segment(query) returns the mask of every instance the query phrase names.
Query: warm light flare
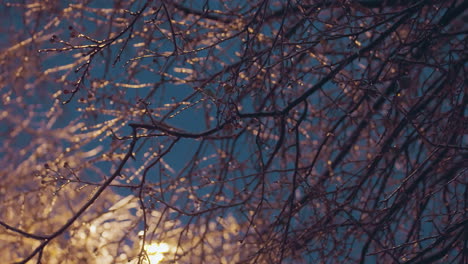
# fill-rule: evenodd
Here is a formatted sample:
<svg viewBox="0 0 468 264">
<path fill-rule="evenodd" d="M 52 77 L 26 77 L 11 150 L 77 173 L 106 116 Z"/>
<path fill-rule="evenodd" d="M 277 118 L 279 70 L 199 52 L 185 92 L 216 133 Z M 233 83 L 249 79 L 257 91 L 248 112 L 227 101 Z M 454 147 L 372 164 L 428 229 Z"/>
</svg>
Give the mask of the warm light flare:
<svg viewBox="0 0 468 264">
<path fill-rule="evenodd" d="M 164 253 L 168 252 L 170 248 L 168 244 L 166 243 L 152 243 L 145 246 L 145 249 L 147 253 L 149 259 L 149 263 L 154 264 L 160 263 L 163 259 L 164 257 Z"/>
</svg>

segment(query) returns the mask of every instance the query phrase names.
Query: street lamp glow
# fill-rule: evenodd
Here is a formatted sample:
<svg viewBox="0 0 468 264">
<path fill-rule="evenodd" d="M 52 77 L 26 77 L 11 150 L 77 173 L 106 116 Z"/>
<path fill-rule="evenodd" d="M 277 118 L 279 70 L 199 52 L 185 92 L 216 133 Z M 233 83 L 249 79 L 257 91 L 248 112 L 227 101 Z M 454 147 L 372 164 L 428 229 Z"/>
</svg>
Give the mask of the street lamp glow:
<svg viewBox="0 0 468 264">
<path fill-rule="evenodd" d="M 169 245 L 166 243 L 152 243 L 145 246 L 145 249 L 147 253 L 149 260 L 151 264 L 155 264 L 159 263 L 163 260 L 164 256 L 164 252 L 165 253 L 169 251 Z"/>
</svg>

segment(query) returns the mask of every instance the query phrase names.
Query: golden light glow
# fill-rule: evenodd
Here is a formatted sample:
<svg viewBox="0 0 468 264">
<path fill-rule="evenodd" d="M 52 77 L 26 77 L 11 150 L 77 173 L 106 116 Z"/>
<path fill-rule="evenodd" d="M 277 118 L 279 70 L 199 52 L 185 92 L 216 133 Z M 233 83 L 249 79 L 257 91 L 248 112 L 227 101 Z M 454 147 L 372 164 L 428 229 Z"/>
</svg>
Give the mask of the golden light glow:
<svg viewBox="0 0 468 264">
<path fill-rule="evenodd" d="M 149 260 L 151 264 L 155 264 L 159 263 L 163 260 L 164 256 L 164 253 L 168 252 L 170 248 L 169 249 L 169 244 L 165 243 L 152 243 L 145 246 L 145 249 L 149 258 Z"/>
</svg>

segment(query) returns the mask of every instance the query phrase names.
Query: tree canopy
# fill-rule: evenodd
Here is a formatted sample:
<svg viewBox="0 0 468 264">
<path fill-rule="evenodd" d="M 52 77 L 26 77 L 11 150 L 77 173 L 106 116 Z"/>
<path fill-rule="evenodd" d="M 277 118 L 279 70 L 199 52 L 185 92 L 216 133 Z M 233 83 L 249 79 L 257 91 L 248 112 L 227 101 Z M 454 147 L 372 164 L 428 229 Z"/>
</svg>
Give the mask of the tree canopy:
<svg viewBox="0 0 468 264">
<path fill-rule="evenodd" d="M 29 0 L 1 2 L 0 51 L 0 251 L 3 262 L 29 263 L 459 263 L 468 262 L 467 121 L 467 0 L 349 0 L 155 1 Z"/>
</svg>

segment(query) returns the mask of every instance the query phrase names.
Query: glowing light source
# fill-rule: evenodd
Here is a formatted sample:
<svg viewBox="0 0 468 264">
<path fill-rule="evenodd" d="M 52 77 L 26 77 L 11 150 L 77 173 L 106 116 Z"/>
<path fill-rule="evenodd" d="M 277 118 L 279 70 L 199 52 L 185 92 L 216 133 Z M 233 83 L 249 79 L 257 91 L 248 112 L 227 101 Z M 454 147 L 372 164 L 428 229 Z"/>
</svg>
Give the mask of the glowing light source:
<svg viewBox="0 0 468 264">
<path fill-rule="evenodd" d="M 164 256 L 164 253 L 168 252 L 170 248 L 168 244 L 166 243 L 152 243 L 145 246 L 145 249 L 147 253 L 149 260 L 151 264 L 155 264 L 159 263 L 163 260 Z"/>
</svg>

